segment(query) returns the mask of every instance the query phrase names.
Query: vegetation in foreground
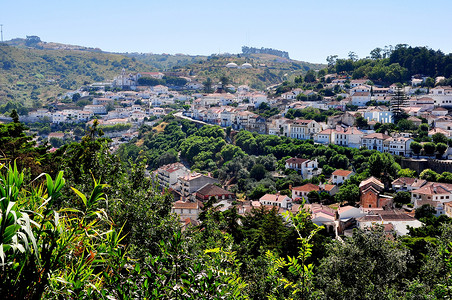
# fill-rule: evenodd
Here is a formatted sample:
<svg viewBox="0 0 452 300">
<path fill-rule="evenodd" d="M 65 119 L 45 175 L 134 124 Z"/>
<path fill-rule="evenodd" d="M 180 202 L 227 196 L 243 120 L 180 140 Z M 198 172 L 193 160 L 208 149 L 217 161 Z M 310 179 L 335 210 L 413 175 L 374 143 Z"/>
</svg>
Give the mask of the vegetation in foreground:
<svg viewBox="0 0 452 300">
<path fill-rule="evenodd" d="M 152 180 L 144 179 L 144 165 L 132 163 L 128 168 L 108 149 L 108 140 L 99 137 L 97 128 L 92 128 L 80 143 L 73 143 L 52 154 L 50 159 L 35 149 L 19 123 L 0 125 L 2 136 L 2 164 L 0 179 L 0 257 L 1 261 L 0 292 L 5 299 L 52 299 L 56 298 L 119 299 L 145 298 L 152 299 L 414 299 L 448 299 L 451 294 L 451 271 L 452 229 L 451 220 L 444 216 L 437 218 L 426 212 L 423 220 L 426 226 L 411 230 L 410 235 L 401 238 L 389 237 L 378 227 L 368 232 L 356 231 L 353 237 L 339 241 L 330 239 L 322 229 L 311 223 L 309 213 L 302 211 L 299 215 L 282 217 L 274 210 L 256 210 L 241 217 L 234 209 L 221 212 L 206 203 L 199 226 L 182 227 L 175 216 L 170 213 L 172 198 L 160 190 Z M 18 167 L 17 154 L 29 158 Z M 45 170 L 47 175 L 33 174 Z M 15 146 L 7 151 L 5 144 Z M 52 162 L 52 168 L 48 168 L 47 161 Z"/>
</svg>

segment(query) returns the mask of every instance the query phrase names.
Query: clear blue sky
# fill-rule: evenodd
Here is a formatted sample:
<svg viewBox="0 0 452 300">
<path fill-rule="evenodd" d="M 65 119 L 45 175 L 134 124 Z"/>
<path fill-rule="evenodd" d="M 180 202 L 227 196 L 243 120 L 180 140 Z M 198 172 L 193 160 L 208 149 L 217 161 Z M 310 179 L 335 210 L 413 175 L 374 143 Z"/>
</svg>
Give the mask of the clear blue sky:
<svg viewBox="0 0 452 300">
<path fill-rule="evenodd" d="M 327 56 L 333 53 L 345 58 L 349 51 L 354 51 L 360 57 L 366 57 L 373 48 L 404 43 L 414 46 L 427 46 L 448 53 L 452 52 L 452 39 L 448 38 L 452 26 L 452 0 L 427 1 L 385 0 L 376 1 L 348 0 L 341 1 L 325 0 L 272 1 L 260 0 L 202 1 L 156 0 L 116 1 L 92 0 L 64 1 L 9 0 L 0 2 L 0 22 L 3 26 L 4 40 L 31 35 L 40 36 L 43 41 L 65 43 L 100 48 L 105 51 L 126 52 L 178 53 L 207 55 L 220 52 L 241 53 L 241 46 L 267 47 L 288 51 L 291 58 L 312 62 L 324 63 Z"/>
</svg>

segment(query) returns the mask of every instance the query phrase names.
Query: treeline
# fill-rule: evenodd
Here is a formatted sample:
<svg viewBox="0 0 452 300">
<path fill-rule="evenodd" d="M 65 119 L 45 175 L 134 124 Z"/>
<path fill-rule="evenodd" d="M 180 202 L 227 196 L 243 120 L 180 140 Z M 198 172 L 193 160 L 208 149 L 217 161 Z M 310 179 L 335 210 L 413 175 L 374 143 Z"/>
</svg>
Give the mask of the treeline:
<svg viewBox="0 0 452 300">
<path fill-rule="evenodd" d="M 413 75 L 420 75 L 432 77 L 441 76 L 448 78 L 452 75 L 452 54 L 445 54 L 439 50 L 434 50 L 427 47 L 412 47 L 405 44 L 400 44 L 392 48 L 392 47 L 385 49 L 377 48 L 371 51 L 370 57 L 359 59 L 352 51 L 349 55 L 349 58 L 343 58 L 339 59 L 334 55 L 327 58 L 329 70 L 331 72 L 351 74 L 354 79 L 363 78 L 367 78 L 374 81 L 386 83 L 405 82 L 409 80 Z"/>
<path fill-rule="evenodd" d="M 252 47 L 242 46 L 242 53 L 246 55 L 251 54 L 269 54 L 273 55 L 278 56 L 289 59 L 289 53 L 285 51 L 278 50 L 270 48 L 266 48 L 262 47 L 260 49 L 258 48 Z"/>
</svg>

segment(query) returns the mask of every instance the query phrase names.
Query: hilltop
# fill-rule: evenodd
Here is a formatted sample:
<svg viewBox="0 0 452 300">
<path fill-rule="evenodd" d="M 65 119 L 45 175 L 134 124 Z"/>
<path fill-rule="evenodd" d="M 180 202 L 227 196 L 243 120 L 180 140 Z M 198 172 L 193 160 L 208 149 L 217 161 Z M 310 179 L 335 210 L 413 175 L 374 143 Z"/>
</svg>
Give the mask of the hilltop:
<svg viewBox="0 0 452 300">
<path fill-rule="evenodd" d="M 225 76 L 229 79 L 230 83 L 237 85 L 246 84 L 255 89 L 262 90 L 271 85 L 278 84 L 286 80 L 291 80 L 297 76 L 305 73 L 311 69 L 322 69 L 326 65 L 316 64 L 293 60 L 270 54 L 248 54 L 250 55 L 239 54 L 235 55 L 228 54 L 224 55 L 212 55 L 203 60 L 182 66 L 178 67 L 173 67 L 173 71 L 182 72 L 194 76 L 198 81 L 202 82 L 210 77 L 214 82 Z M 226 68 L 227 63 L 233 63 L 237 65 L 237 68 Z M 245 63 L 251 64 L 252 68 L 239 68 Z"/>
</svg>

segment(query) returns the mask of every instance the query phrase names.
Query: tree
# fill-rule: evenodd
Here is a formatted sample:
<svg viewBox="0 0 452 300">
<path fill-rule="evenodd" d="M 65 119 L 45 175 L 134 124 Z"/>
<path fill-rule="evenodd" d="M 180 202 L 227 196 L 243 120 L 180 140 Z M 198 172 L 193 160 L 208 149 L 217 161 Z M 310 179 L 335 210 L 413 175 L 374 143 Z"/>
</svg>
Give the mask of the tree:
<svg viewBox="0 0 452 300">
<path fill-rule="evenodd" d="M 435 84 L 435 82 L 434 78 L 430 77 L 428 77 L 425 81 L 425 86 L 430 87 L 428 88 L 433 88 Z"/>
<path fill-rule="evenodd" d="M 423 143 L 423 147 L 425 154 L 430 156 L 434 154 L 436 149 L 435 144 L 431 142 L 429 142 L 424 144 Z"/>
<path fill-rule="evenodd" d="M 250 173 L 250 177 L 256 179 L 256 180 L 260 180 L 264 178 L 266 173 L 266 171 L 265 167 L 261 164 L 256 164 L 251 168 Z"/>
<path fill-rule="evenodd" d="M 316 191 L 310 191 L 307 195 L 308 199 L 310 203 L 318 203 L 320 200 L 320 196 L 318 192 Z"/>
<path fill-rule="evenodd" d="M 204 92 L 207 93 L 212 93 L 213 89 L 212 91 L 212 81 L 210 77 L 209 77 L 203 82 L 204 88 Z"/>
<path fill-rule="evenodd" d="M 14 109 L 13 109 L 10 115 L 10 116 L 12 119 L 14 123 L 19 123 L 19 116 L 16 110 Z"/>
<path fill-rule="evenodd" d="M 439 132 L 432 135 L 432 139 L 433 143 L 438 144 L 438 143 L 442 143 L 447 144 L 448 142 L 448 138 L 443 134 Z"/>
<path fill-rule="evenodd" d="M 369 159 L 369 169 L 370 175 L 374 176 L 382 180 L 386 187 L 388 187 L 392 181 L 397 175 L 400 169 L 400 165 L 395 162 L 394 158 L 391 154 L 387 153 L 383 153 L 375 152 Z"/>
<path fill-rule="evenodd" d="M 304 78 L 304 81 L 308 83 L 311 83 L 316 81 L 316 74 L 314 70 L 309 70 L 306 74 Z"/>
<path fill-rule="evenodd" d="M 438 157 L 441 158 L 442 158 L 442 157 L 448 148 L 448 145 L 444 143 L 441 142 L 436 144 L 436 152 L 438 152 Z"/>
<path fill-rule="evenodd" d="M 351 50 L 348 54 L 350 60 L 355 61 L 359 60 L 358 59 L 358 57 L 356 53 L 352 51 Z"/>
<path fill-rule="evenodd" d="M 423 204 L 422 206 L 416 209 L 415 214 L 415 218 L 419 220 L 423 218 L 428 218 L 432 216 L 436 213 L 436 209 L 430 205 L 428 204 Z"/>
<path fill-rule="evenodd" d="M 401 169 L 398 173 L 398 177 L 405 177 L 416 178 L 416 171 L 413 170 L 408 168 L 404 168 L 406 169 Z"/>
<path fill-rule="evenodd" d="M 353 184 L 346 184 L 348 185 L 343 185 L 340 187 L 338 192 L 336 193 L 335 198 L 336 202 L 343 203 L 341 204 L 348 203 L 349 205 L 353 205 L 359 201 L 359 188 L 357 185 Z"/>
<path fill-rule="evenodd" d="M 407 204 L 411 202 L 411 195 L 409 192 L 401 191 L 402 192 L 397 192 L 395 196 L 394 197 L 394 201 L 398 207 L 402 207 L 402 205 Z"/>
<path fill-rule="evenodd" d="M 440 175 L 438 176 L 437 180 L 438 182 L 447 183 L 452 183 L 452 172 L 446 172 L 448 171 L 444 172 Z"/>
<path fill-rule="evenodd" d="M 405 119 L 400 119 L 402 120 L 398 121 L 397 126 L 398 127 L 400 131 L 408 131 L 413 129 L 414 127 L 414 123 L 412 121 Z"/>
<path fill-rule="evenodd" d="M 360 114 L 356 119 L 356 123 L 357 127 L 361 128 L 362 129 L 367 129 L 369 125 L 368 126 L 368 122 L 366 118 L 365 120 Z"/>
<path fill-rule="evenodd" d="M 413 141 L 410 145 L 410 149 L 414 152 L 413 153 L 417 155 L 419 159 L 419 155 L 423 147 L 422 144 L 421 144 L 417 142 Z"/>
<path fill-rule="evenodd" d="M 81 97 L 82 96 L 78 93 L 74 93 L 76 94 L 73 94 L 72 99 L 73 102 L 77 102 Z"/>
<path fill-rule="evenodd" d="M 428 181 L 435 182 L 436 182 L 439 175 L 439 174 L 430 169 L 424 169 L 420 174 L 420 179 L 424 179 Z"/>
<path fill-rule="evenodd" d="M 381 59 L 382 57 L 382 49 L 378 47 L 374 49 L 370 52 L 371 59 L 376 60 Z"/>
<path fill-rule="evenodd" d="M 405 113 L 403 109 L 408 106 L 407 98 L 405 94 L 402 90 L 402 88 L 397 88 L 394 95 L 390 101 L 391 105 L 391 110 L 394 116 L 394 122 L 397 123 L 401 120 Z"/>
<path fill-rule="evenodd" d="M 358 230 L 354 230 L 353 236 L 349 238 L 345 238 L 343 242 L 335 240 L 327 247 L 327 255 L 322 259 L 316 275 L 316 280 L 322 295 L 320 299 L 391 299 L 390 295 L 394 293 L 396 288 L 395 284 L 404 278 L 407 267 L 407 252 L 401 243 L 396 240 L 388 239 L 386 234 L 383 229 L 383 226 L 379 226 L 366 231 Z"/>
</svg>

